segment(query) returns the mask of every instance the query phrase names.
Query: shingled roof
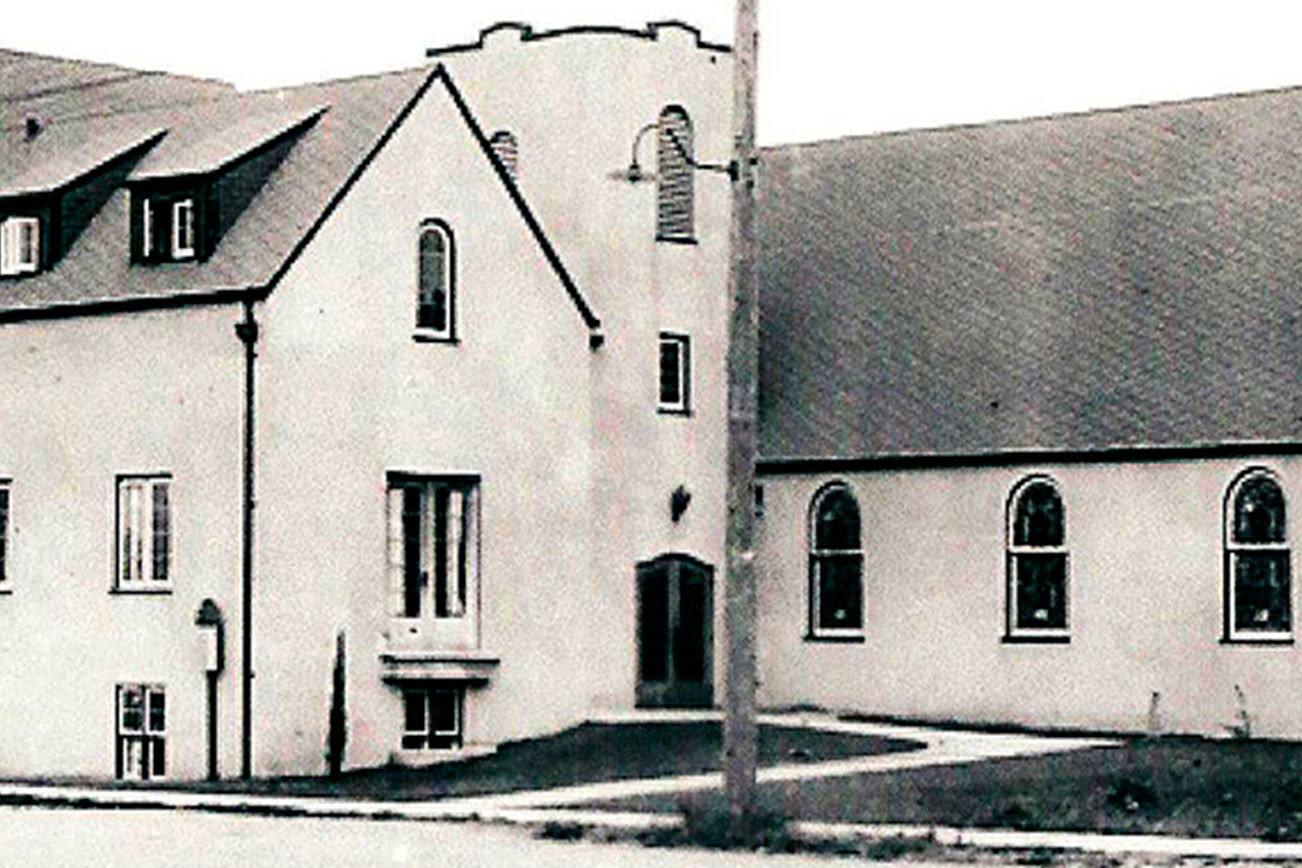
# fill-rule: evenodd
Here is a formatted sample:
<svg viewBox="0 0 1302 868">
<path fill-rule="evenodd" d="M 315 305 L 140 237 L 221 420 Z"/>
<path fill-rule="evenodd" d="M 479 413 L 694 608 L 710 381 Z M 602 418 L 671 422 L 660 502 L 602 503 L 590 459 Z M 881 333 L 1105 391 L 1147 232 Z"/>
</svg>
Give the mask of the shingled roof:
<svg viewBox="0 0 1302 868">
<path fill-rule="evenodd" d="M 761 454 L 765 460 L 991 455 L 1000 453 L 1302 441 L 1302 90 L 1293 89 L 1145 107 L 774 148 L 764 152 L 761 194 Z"/>
</svg>

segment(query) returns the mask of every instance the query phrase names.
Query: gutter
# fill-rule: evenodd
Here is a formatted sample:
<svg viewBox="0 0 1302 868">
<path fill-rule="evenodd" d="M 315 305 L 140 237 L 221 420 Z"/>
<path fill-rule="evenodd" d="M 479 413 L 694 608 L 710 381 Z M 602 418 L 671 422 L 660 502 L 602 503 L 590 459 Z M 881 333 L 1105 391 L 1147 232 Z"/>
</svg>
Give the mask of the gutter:
<svg viewBox="0 0 1302 868">
<path fill-rule="evenodd" d="M 243 478 L 241 553 L 241 596 L 240 619 L 241 645 L 241 777 L 247 780 L 252 777 L 252 635 L 253 623 L 252 612 L 255 488 L 255 366 L 259 327 L 254 315 L 254 301 L 245 299 L 244 304 L 244 319 L 235 324 L 235 332 L 244 347 L 244 390 L 242 471 Z"/>
</svg>

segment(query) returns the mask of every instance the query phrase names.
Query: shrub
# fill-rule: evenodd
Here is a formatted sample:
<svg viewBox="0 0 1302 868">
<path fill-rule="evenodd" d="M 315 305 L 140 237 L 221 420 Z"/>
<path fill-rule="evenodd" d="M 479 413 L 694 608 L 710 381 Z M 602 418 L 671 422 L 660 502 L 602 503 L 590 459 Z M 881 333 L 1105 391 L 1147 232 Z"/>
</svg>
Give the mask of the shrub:
<svg viewBox="0 0 1302 868">
<path fill-rule="evenodd" d="M 342 773 L 347 741 L 347 726 L 345 701 L 346 683 L 346 653 L 344 632 L 340 631 L 336 636 L 334 666 L 332 677 L 332 687 L 328 723 L 326 754 L 328 773 L 331 778 L 338 778 Z"/>
</svg>

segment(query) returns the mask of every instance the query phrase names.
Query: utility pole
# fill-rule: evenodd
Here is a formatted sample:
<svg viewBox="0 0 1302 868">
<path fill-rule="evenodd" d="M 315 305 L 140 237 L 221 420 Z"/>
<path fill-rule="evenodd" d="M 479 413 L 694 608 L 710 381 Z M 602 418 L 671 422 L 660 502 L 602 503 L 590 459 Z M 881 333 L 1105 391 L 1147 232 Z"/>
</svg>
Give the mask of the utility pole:
<svg viewBox="0 0 1302 868">
<path fill-rule="evenodd" d="M 729 808 L 729 837 L 734 844 L 750 844 L 754 830 L 756 774 L 758 760 L 756 631 L 757 609 L 754 567 L 754 476 L 757 445 L 758 351 L 758 295 L 756 193 L 756 92 L 758 40 L 757 0 L 737 0 L 733 55 L 734 77 L 732 192 L 729 343 L 727 357 L 728 395 L 728 456 L 725 626 L 727 637 L 727 701 L 724 724 L 724 785 Z"/>
</svg>

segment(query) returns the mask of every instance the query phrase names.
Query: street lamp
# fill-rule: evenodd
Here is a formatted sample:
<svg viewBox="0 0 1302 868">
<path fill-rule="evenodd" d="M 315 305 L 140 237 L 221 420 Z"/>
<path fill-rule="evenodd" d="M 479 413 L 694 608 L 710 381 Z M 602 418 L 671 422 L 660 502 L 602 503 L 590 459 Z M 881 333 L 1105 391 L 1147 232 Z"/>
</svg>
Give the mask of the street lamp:
<svg viewBox="0 0 1302 868">
<path fill-rule="evenodd" d="M 196 613 L 194 623 L 202 630 L 205 652 L 205 668 L 207 683 L 208 729 L 208 780 L 219 779 L 217 752 L 217 680 L 224 666 L 224 616 L 220 608 L 212 598 L 204 598 Z"/>
</svg>

